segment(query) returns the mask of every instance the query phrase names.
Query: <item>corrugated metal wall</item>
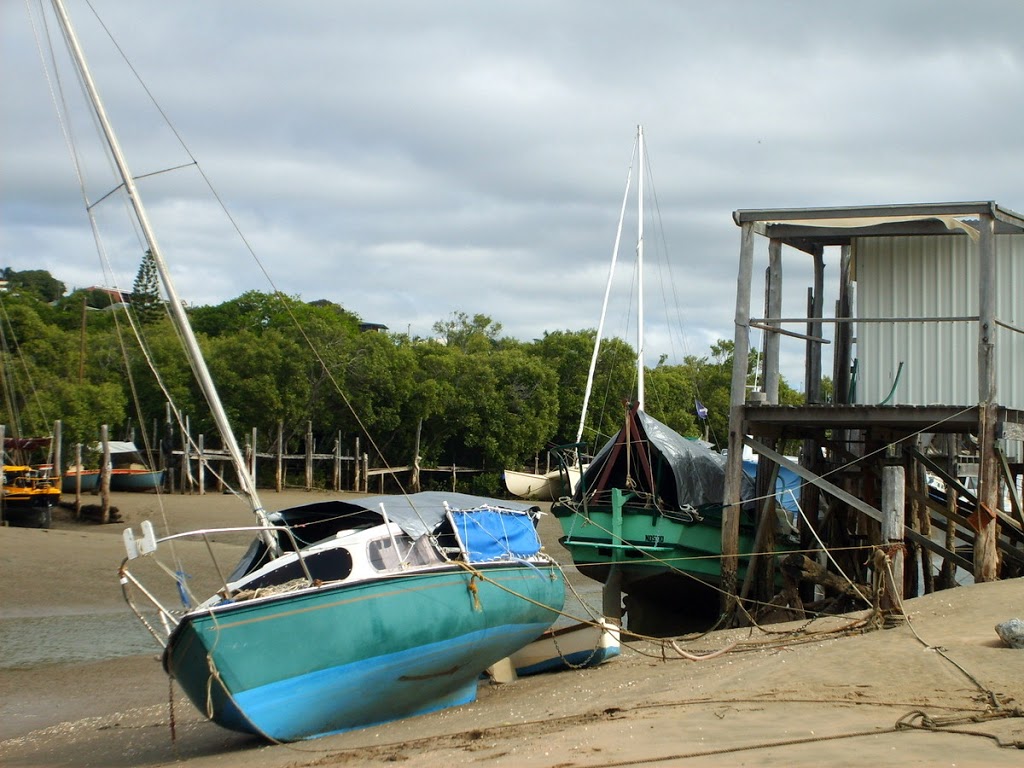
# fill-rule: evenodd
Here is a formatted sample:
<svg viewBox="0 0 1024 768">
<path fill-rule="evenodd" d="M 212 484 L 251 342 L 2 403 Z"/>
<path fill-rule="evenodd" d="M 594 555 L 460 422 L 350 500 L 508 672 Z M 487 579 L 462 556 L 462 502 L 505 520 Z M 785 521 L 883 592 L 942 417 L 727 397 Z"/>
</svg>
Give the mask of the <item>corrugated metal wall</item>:
<svg viewBox="0 0 1024 768">
<path fill-rule="evenodd" d="M 977 243 L 962 235 L 951 236 L 872 238 L 858 239 L 853 245 L 856 281 L 856 312 L 858 317 L 893 317 L 976 316 L 978 312 L 978 270 Z M 858 371 L 856 402 L 864 404 L 881 403 L 889 393 L 901 362 L 905 364 L 891 404 L 926 405 L 971 405 L 977 403 L 977 356 L 978 330 L 976 321 L 948 323 L 858 324 L 856 328 Z M 1024 235 L 997 235 L 996 319 L 1024 329 Z M 999 326 L 996 333 L 997 395 L 999 404 L 1024 410 L 1024 335 Z"/>
</svg>

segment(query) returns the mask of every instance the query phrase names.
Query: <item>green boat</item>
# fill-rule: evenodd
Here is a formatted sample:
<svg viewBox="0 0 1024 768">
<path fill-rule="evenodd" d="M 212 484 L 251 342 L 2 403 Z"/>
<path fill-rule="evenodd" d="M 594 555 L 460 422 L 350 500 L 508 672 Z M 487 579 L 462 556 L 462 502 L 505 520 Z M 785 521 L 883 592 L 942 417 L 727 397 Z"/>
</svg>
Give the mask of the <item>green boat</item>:
<svg viewBox="0 0 1024 768">
<path fill-rule="evenodd" d="M 554 503 L 551 510 L 563 528 L 563 543 L 580 573 L 603 583 L 621 579 L 628 629 L 642 634 L 671 635 L 707 627 L 718 617 L 721 574 L 721 534 L 726 457 L 699 441 L 685 438 L 633 405 L 628 411 L 623 429 L 607 443 L 588 466 L 574 495 Z M 738 577 L 744 579 L 756 536 L 757 521 L 753 510 L 745 508 L 741 514 Z M 753 482 L 748 478 L 744 498 L 752 496 Z"/>
</svg>

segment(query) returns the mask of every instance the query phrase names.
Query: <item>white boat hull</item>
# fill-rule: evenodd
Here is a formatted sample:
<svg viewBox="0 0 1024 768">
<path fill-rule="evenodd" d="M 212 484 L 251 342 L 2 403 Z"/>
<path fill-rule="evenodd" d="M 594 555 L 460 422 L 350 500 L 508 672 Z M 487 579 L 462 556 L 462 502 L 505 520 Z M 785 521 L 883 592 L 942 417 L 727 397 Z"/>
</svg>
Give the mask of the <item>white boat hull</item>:
<svg viewBox="0 0 1024 768">
<path fill-rule="evenodd" d="M 544 672 L 593 667 L 612 659 L 620 654 L 620 642 L 619 627 L 604 618 L 596 624 L 584 623 L 548 630 L 536 640 L 513 654 L 510 659 L 517 676 L 526 676 Z"/>
<path fill-rule="evenodd" d="M 556 469 L 544 474 L 538 474 L 505 470 L 504 479 L 506 487 L 510 494 L 523 499 L 545 501 L 553 501 L 565 495 L 571 495 L 575 490 L 581 475 L 580 467 L 571 467 L 567 469 L 570 486 L 567 490 L 562 487 L 564 482 L 562 472 Z"/>
</svg>

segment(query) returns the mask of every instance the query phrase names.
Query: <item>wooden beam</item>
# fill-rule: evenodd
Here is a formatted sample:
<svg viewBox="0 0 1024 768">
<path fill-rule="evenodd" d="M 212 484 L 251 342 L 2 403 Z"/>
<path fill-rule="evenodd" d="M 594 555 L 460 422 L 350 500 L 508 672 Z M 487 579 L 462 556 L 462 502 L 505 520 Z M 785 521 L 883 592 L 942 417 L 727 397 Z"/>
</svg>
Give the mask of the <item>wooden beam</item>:
<svg viewBox="0 0 1024 768">
<path fill-rule="evenodd" d="M 774 338 L 777 333 L 789 337 L 805 340 L 812 343 L 825 344 L 830 344 L 831 341 L 820 336 L 814 336 L 786 330 L 781 328 L 751 320 L 748 326 L 769 332 L 769 339 Z"/>
</svg>

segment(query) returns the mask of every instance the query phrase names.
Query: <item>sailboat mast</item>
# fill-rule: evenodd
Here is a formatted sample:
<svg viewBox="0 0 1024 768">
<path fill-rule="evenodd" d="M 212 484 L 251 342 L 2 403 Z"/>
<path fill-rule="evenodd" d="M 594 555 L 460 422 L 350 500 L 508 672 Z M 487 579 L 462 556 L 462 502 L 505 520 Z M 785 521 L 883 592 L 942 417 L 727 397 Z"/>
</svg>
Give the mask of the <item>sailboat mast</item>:
<svg viewBox="0 0 1024 768">
<path fill-rule="evenodd" d="M 632 161 L 628 170 L 612 254 L 603 302 L 588 374 L 578 430 L 576 437 L 577 445 L 582 442 L 590 399 L 601 345 L 610 297 L 611 289 L 614 281 L 617 259 L 627 207 L 633 169 Z"/>
<path fill-rule="evenodd" d="M 642 125 L 638 125 L 638 238 L 637 242 L 638 300 L 637 349 L 637 374 L 638 378 L 637 393 L 638 408 L 645 411 L 644 352 L 644 273 L 643 264 L 644 242 L 644 185 L 645 165 L 644 142 Z"/>
<path fill-rule="evenodd" d="M 269 521 L 257 494 L 254 481 L 249 472 L 185 311 L 172 280 L 169 271 L 117 138 L 110 123 L 62 0 L 52 0 L 52 4 L 74 60 L 87 90 L 90 101 L 101 127 L 167 295 L 171 316 L 181 335 L 186 353 L 198 382 L 209 404 L 216 424 L 237 472 L 242 491 L 261 525 L 269 525 Z M 272 551 L 278 551 L 278 544 L 273 532 L 263 531 L 263 538 Z"/>
</svg>

